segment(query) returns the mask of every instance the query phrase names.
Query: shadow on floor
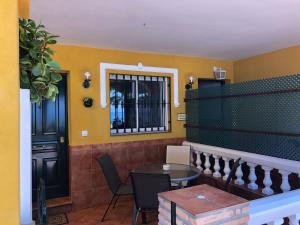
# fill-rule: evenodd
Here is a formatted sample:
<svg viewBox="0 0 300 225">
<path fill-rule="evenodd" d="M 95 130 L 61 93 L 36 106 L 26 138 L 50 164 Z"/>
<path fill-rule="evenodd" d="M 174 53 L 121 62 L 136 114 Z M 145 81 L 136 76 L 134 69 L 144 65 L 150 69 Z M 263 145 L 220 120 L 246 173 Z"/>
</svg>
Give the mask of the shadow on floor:
<svg viewBox="0 0 300 225">
<path fill-rule="evenodd" d="M 100 220 L 107 206 L 108 205 L 102 205 L 97 207 L 85 209 L 79 211 L 67 213 L 68 218 L 69 222 L 69 225 L 131 225 L 131 219 L 133 203 L 133 199 L 125 198 L 119 200 L 116 207 L 111 209 L 110 210 L 104 222 L 101 223 Z M 150 213 L 146 215 L 148 221 L 147 225 L 157 225 L 158 221 L 157 219 L 158 215 L 155 213 Z M 142 225 L 141 218 L 139 218 L 138 225 Z"/>
</svg>

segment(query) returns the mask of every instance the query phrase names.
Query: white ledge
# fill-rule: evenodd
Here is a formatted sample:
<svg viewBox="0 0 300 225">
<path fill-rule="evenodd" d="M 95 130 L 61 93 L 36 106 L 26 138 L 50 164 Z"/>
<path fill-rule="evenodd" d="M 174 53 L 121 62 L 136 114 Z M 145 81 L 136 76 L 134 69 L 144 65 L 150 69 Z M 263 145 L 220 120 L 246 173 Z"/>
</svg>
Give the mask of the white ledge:
<svg viewBox="0 0 300 225">
<path fill-rule="evenodd" d="M 149 72 L 154 72 L 161 73 L 172 74 L 173 78 L 174 101 L 174 105 L 175 107 L 179 107 L 179 103 L 178 84 L 178 69 L 174 68 L 153 67 L 145 66 L 140 65 L 142 64 L 136 65 L 117 64 L 105 63 L 100 63 L 100 103 L 102 108 L 106 108 L 107 104 L 106 89 L 106 76 L 107 70 L 111 69 L 114 70 L 132 71 Z"/>
<path fill-rule="evenodd" d="M 263 198 L 251 201 L 250 202 L 250 220 L 248 225 L 252 225 L 263 224 L 282 219 L 282 218 L 291 216 L 296 215 L 300 213 L 300 189 L 293 191 Z"/>
<path fill-rule="evenodd" d="M 266 166 L 268 167 L 290 172 L 297 173 L 300 177 L 300 162 L 298 161 L 291 160 L 274 157 L 258 154 L 241 151 L 230 149 L 219 147 L 207 145 L 196 143 L 186 141 L 182 143 L 184 144 L 182 145 L 190 145 L 193 150 L 196 151 L 212 154 L 232 159 L 236 159 L 240 157 L 241 157 L 243 161 L 249 163 L 253 163 L 257 165 Z"/>
</svg>

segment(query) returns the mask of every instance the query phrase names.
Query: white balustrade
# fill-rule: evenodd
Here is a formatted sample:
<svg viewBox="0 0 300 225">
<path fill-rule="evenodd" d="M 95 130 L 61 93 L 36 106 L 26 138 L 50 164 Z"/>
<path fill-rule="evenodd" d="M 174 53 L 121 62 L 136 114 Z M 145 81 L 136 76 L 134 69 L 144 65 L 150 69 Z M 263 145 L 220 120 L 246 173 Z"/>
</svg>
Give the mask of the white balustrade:
<svg viewBox="0 0 300 225">
<path fill-rule="evenodd" d="M 201 152 L 196 152 L 197 159 L 196 160 L 196 164 L 198 169 L 202 172 L 203 168 L 202 170 L 201 163 Z"/>
<path fill-rule="evenodd" d="M 231 170 L 230 171 L 229 163 L 229 159 L 226 157 L 222 157 L 224 161 L 224 169 L 223 170 L 225 175 L 223 176 L 223 180 L 227 180 L 228 177 Z"/>
<path fill-rule="evenodd" d="M 248 188 L 252 190 L 256 190 L 258 189 L 258 185 L 256 183 L 257 177 L 255 171 L 255 169 L 257 165 L 254 163 L 247 163 L 250 169 L 250 172 L 248 178 L 250 181 L 249 185 L 248 183 Z"/>
<path fill-rule="evenodd" d="M 234 150 L 220 147 L 212 146 L 190 142 L 185 141 L 182 145 L 187 145 L 191 146 L 191 150 L 196 153 L 196 166 L 202 171 L 201 165 L 205 165 L 204 174 L 210 175 L 212 172 L 210 168 L 211 164 L 209 158 L 212 155 L 214 158 L 214 170 L 213 177 L 221 177 L 219 160 L 222 158 L 224 161 L 224 167 L 223 171 L 224 173 L 223 180 L 226 180 L 230 172 L 229 161 L 233 159 L 241 158 L 241 162 L 245 162 L 249 166 L 250 172 L 248 178 L 250 182 L 247 185 L 248 188 L 252 190 L 257 190 L 258 186 L 256 183 L 257 177 L 255 171 L 256 167 L 262 167 L 264 170 L 264 187 L 262 190 L 263 194 L 270 195 L 274 193 L 271 187 L 272 181 L 270 172 L 274 169 L 278 170 L 282 177 L 282 182 L 280 187 L 283 192 L 287 192 L 291 190 L 288 178 L 289 174 L 294 173 L 298 174 L 300 179 L 300 163 L 296 161 L 284 159 L 268 156 L 252 153 Z M 240 165 L 236 172 L 237 179 L 234 181 L 238 185 L 242 185 L 246 182 L 243 179 L 243 172 Z M 204 163 L 201 159 L 201 153 L 206 157 Z"/>
<path fill-rule="evenodd" d="M 283 219 L 278 219 L 278 220 L 267 223 L 267 225 L 282 225 L 284 221 Z"/>
<path fill-rule="evenodd" d="M 205 165 L 204 163 L 205 168 L 204 173 L 208 175 L 212 173 L 212 171 L 210 169 L 211 164 L 210 163 L 209 156 L 211 156 L 207 153 L 204 153 L 205 159 Z"/>
<path fill-rule="evenodd" d="M 289 218 L 289 225 L 299 225 L 300 215 L 300 189 L 291 191 L 276 195 L 266 197 L 251 201 L 250 202 L 250 213 L 248 225 L 255 225 L 268 224 L 268 225 L 275 224 L 273 225 L 283 224 L 283 219 L 287 217 Z"/>
<path fill-rule="evenodd" d="M 300 213 L 296 214 L 293 215 L 288 217 L 289 219 L 289 225 L 299 225 L 300 215 Z"/>
<path fill-rule="evenodd" d="M 220 168 L 219 159 L 220 157 L 216 155 L 213 155 L 214 161 L 214 171 L 213 176 L 217 178 L 221 177 Z"/>
<path fill-rule="evenodd" d="M 288 177 L 290 173 L 290 172 L 283 170 L 279 170 L 279 172 L 282 176 L 282 181 L 281 186 L 280 186 L 282 191 L 285 192 L 290 191 L 291 189 L 291 187 L 289 183 Z"/>
<path fill-rule="evenodd" d="M 264 175 L 265 173 L 263 183 L 265 186 L 262 191 L 262 192 L 267 195 L 271 195 L 275 192 L 271 189 L 272 182 L 271 175 L 270 177 L 270 172 L 272 169 L 271 167 L 263 166 L 262 167 L 263 171 L 264 169 Z"/>
<path fill-rule="evenodd" d="M 240 164 L 237 169 L 235 174 L 237 178 L 235 178 L 237 179 L 233 182 L 238 185 L 242 185 L 244 184 L 244 180 L 242 179 L 243 175 L 242 166 L 243 161 L 241 160 L 240 159 Z"/>
</svg>

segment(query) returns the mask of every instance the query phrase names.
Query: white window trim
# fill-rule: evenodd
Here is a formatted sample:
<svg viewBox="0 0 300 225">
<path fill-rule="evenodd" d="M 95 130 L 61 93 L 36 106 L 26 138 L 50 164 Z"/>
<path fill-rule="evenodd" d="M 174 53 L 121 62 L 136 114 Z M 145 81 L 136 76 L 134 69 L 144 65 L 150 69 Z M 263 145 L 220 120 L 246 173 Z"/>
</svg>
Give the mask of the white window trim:
<svg viewBox="0 0 300 225">
<path fill-rule="evenodd" d="M 114 64 L 108 63 L 100 63 L 100 104 L 102 108 L 106 108 L 107 106 L 107 96 L 106 98 L 107 93 L 106 88 L 107 90 L 106 83 L 106 76 L 107 70 L 117 70 L 130 71 L 151 72 L 163 73 L 172 74 L 173 78 L 174 101 L 174 105 L 175 107 L 179 107 L 179 103 L 178 84 L 178 69 L 174 68 L 153 67 L 143 66 L 142 66 L 140 62 L 139 65 Z"/>
</svg>

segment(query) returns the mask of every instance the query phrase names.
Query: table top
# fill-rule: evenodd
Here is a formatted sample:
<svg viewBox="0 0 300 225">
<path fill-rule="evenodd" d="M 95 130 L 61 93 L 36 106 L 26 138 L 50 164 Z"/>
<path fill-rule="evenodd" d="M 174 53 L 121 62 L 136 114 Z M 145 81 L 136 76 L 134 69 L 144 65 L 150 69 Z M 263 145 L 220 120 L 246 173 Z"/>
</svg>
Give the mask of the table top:
<svg viewBox="0 0 300 225">
<path fill-rule="evenodd" d="M 182 164 L 168 163 L 171 167 L 167 170 L 164 170 L 163 167 L 164 163 L 159 163 L 155 164 L 147 164 L 140 166 L 134 170 L 134 172 L 141 173 L 163 174 L 169 174 L 170 176 L 171 181 L 175 181 L 179 182 L 184 181 L 189 181 L 195 179 L 200 176 L 200 170 L 193 166 L 186 165 Z"/>
<path fill-rule="evenodd" d="M 229 193 L 208 185 L 204 184 L 205 185 L 199 185 L 188 188 L 171 191 L 167 192 L 159 193 L 159 196 L 168 201 L 176 202 L 176 205 L 192 214 L 192 215 L 196 216 L 203 213 L 210 212 L 208 211 L 222 210 L 225 208 L 234 207 L 238 205 L 243 205 L 247 206 L 248 202 L 247 200 L 235 195 Z"/>
</svg>

